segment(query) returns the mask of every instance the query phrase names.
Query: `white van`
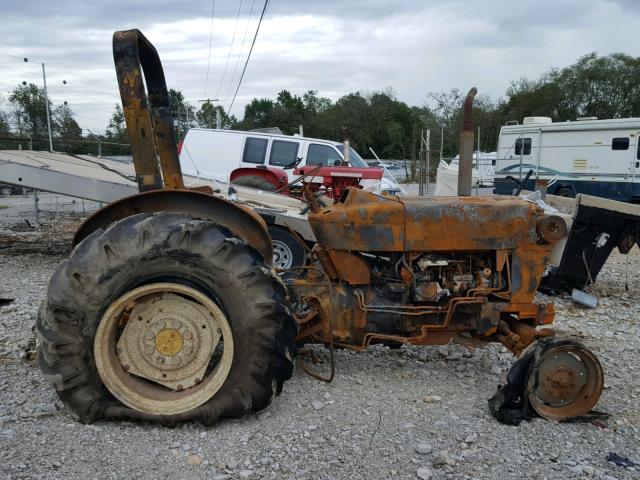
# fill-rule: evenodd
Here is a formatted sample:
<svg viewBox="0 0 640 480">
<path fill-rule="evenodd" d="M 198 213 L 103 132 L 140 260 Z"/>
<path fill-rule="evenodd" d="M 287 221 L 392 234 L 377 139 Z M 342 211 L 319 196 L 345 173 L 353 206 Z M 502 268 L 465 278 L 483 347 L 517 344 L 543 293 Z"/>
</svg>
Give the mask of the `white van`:
<svg viewBox="0 0 640 480">
<path fill-rule="evenodd" d="M 227 130 L 193 128 L 188 131 L 179 149 L 181 168 L 184 173 L 200 178 L 229 182 L 231 172 L 239 168 L 274 167 L 287 170 L 289 181 L 294 180 L 293 167 L 307 165 L 338 165 L 344 160 L 342 143 L 294 135 L 290 136 L 281 134 Z M 398 184 L 390 178 L 384 177 L 380 180 L 364 180 L 360 183 L 365 188 L 376 193 L 388 192 L 397 193 L 401 190 Z M 369 168 L 367 164 L 354 149 L 350 148 L 348 161 L 351 166 L 361 168 Z"/>
<path fill-rule="evenodd" d="M 549 117 L 525 117 L 522 124 L 509 124 L 501 127 L 499 138 L 494 193 L 510 195 L 520 180 L 524 178 L 529 170 L 534 170 L 524 189 L 533 191 L 535 179 L 549 180 L 548 193 L 573 198 L 579 193 L 602 197 L 625 202 L 639 202 L 640 196 L 640 118 L 609 119 L 601 120 L 587 118 L 564 122 L 553 122 Z"/>
</svg>

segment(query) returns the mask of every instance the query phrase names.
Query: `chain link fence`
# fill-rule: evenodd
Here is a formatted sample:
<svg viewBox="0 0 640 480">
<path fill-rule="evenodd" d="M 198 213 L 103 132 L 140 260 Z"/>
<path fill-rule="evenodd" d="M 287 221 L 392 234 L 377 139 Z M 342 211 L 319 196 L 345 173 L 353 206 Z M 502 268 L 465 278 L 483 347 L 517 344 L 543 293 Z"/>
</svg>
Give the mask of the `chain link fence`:
<svg viewBox="0 0 640 480">
<path fill-rule="evenodd" d="M 46 224 L 57 223 L 72 219 L 80 220 L 102 207 L 101 203 L 73 197 L 23 188 L 0 183 L 0 230 L 18 231 L 31 230 Z"/>
<path fill-rule="evenodd" d="M 39 229 L 44 226 L 80 221 L 104 205 L 100 203 L 79 198 L 0 183 L 0 233 L 17 232 L 24 232 Z M 53 151 L 82 155 L 93 155 L 98 157 L 124 161 L 131 161 L 129 145 L 103 141 L 96 139 L 71 140 L 53 139 Z M 0 137 L 0 150 L 26 150 L 49 151 L 49 139 L 33 139 L 26 137 Z"/>
</svg>

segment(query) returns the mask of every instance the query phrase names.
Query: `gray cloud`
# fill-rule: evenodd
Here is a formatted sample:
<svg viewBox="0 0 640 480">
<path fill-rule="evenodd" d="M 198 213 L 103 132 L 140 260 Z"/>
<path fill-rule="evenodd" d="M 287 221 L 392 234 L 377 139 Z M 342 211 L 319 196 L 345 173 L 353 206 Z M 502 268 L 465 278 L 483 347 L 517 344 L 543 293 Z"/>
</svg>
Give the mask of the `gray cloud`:
<svg viewBox="0 0 640 480">
<path fill-rule="evenodd" d="M 595 50 L 604 55 L 617 50 L 636 56 L 640 54 L 634 35 L 640 25 L 639 2 L 628 0 L 510 1 L 506 0 L 454 1 L 417 0 L 321 1 L 272 0 L 232 114 L 241 115 L 244 104 L 253 97 L 270 96 L 285 88 L 300 94 L 312 88 L 333 99 L 352 91 L 368 91 L 393 87 L 399 98 L 411 104 L 422 104 L 428 92 L 477 85 L 480 91 L 495 98 L 503 95 L 510 81 L 522 76 L 535 77 L 554 66 L 565 66 L 583 54 Z M 2 9 L 3 47 L 0 51 L 0 97 L 22 80 L 42 83 L 38 61 L 46 61 L 50 92 L 55 103 L 67 100 L 84 128 L 104 130 L 114 103 L 119 101 L 111 53 L 111 36 L 114 30 L 137 27 L 144 31 L 161 53 L 169 86 L 182 89 L 193 104 L 203 97 L 208 52 L 210 3 L 206 1 L 137 1 L 83 2 L 76 0 L 16 2 Z M 263 0 L 257 0 L 242 54 L 237 60 L 252 0 L 244 0 L 224 84 L 220 86 L 235 24 L 238 0 L 216 0 L 212 57 L 208 96 L 217 94 L 228 105 L 253 34 Z M 33 61 L 25 65 L 19 58 L 29 56 Z M 230 83 L 237 63 L 235 81 Z"/>
</svg>

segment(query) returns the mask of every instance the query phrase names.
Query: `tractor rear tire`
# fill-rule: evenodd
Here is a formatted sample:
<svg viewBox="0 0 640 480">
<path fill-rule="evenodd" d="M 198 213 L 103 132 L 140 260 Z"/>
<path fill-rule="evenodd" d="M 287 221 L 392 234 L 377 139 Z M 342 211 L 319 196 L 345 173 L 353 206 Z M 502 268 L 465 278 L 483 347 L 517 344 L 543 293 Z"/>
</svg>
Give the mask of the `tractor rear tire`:
<svg viewBox="0 0 640 480">
<path fill-rule="evenodd" d="M 264 260 L 257 250 L 236 237 L 227 229 L 213 222 L 195 219 L 187 214 L 165 212 L 127 217 L 104 230 L 97 230 L 80 243 L 57 268 L 50 282 L 47 298 L 42 304 L 38 315 L 39 363 L 47 381 L 55 387 L 59 396 L 80 421 L 88 423 L 104 418 L 120 418 L 154 421 L 169 425 L 182 421 L 195 421 L 211 426 L 221 417 L 238 417 L 267 407 L 293 373 L 296 326 L 291 317 L 285 287 L 275 273 L 264 265 Z M 202 312 L 206 303 L 221 317 L 222 333 L 199 364 L 211 375 L 218 375 L 218 385 L 209 398 L 193 398 L 193 405 L 171 413 L 160 407 L 145 409 L 132 406 L 105 375 L 102 351 L 114 358 L 110 367 L 134 387 L 130 393 L 160 392 L 155 405 L 164 405 L 164 399 L 189 398 L 205 383 L 204 375 L 191 376 L 187 388 L 180 385 L 172 389 L 144 377 L 132 375 L 128 365 L 122 364 L 121 344 L 114 345 L 119 335 L 122 340 L 130 323 L 142 322 L 142 315 L 127 314 L 138 306 L 164 301 L 165 294 Z M 179 345 L 174 341 L 175 328 L 164 328 L 163 344 L 158 348 L 159 332 L 155 338 L 156 349 L 148 360 L 160 362 L 160 353 L 173 356 L 183 345 L 181 336 Z M 161 290 L 171 284 L 174 293 L 159 292 L 162 297 L 130 304 L 117 315 L 110 313 L 138 291 Z M 152 332 L 142 330 L 137 347 L 143 357 L 153 349 Z M 150 315 L 150 321 L 177 328 L 184 326 L 168 313 L 156 314 Z M 209 319 L 206 312 L 185 339 L 196 337 Z M 226 370 L 213 365 L 218 350 L 220 360 L 230 350 Z M 109 349 L 100 349 L 98 338 L 113 339 Z M 106 324 L 113 325 L 110 335 L 100 335 Z M 185 352 L 191 354 L 193 343 L 186 343 Z M 190 297 L 202 299 L 199 304 Z"/>
<path fill-rule="evenodd" d="M 277 190 L 276 186 L 263 177 L 257 176 L 241 176 L 233 181 L 232 183 L 240 186 L 263 190 L 264 191 L 274 192 Z"/>
</svg>

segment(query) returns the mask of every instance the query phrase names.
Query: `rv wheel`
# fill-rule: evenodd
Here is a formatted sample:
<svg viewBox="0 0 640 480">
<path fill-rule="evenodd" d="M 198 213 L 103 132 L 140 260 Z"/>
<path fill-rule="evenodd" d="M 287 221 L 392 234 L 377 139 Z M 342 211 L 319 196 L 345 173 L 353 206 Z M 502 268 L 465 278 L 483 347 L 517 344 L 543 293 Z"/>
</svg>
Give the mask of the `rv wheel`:
<svg viewBox="0 0 640 480">
<path fill-rule="evenodd" d="M 572 198 L 574 197 L 574 194 L 571 188 L 567 187 L 561 187 L 556 191 L 556 195 L 559 196 L 563 197 Z"/>
</svg>

